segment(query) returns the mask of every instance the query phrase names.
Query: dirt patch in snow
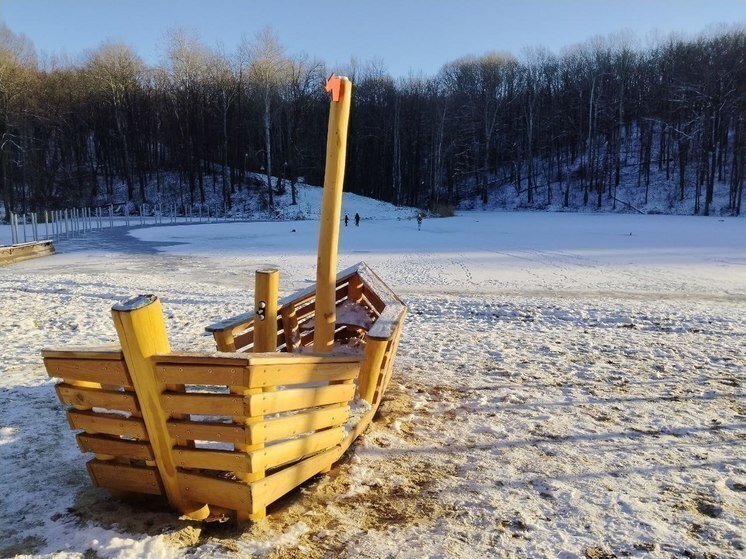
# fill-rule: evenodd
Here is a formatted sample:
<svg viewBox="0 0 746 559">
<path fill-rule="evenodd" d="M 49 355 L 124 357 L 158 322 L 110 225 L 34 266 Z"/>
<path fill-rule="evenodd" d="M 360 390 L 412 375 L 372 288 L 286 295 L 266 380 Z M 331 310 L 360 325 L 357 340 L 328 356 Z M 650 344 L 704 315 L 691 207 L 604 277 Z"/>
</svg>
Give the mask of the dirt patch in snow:
<svg viewBox="0 0 746 559">
<path fill-rule="evenodd" d="M 280 545 L 261 554 L 276 559 L 302 556 L 311 558 L 348 555 L 350 542 L 355 540 L 355 536 L 373 531 L 384 531 L 390 526 L 401 528 L 412 526 L 426 527 L 441 519 L 452 517 L 456 511 L 439 498 L 440 482 L 457 474 L 455 466 L 433 465 L 428 461 L 398 450 L 390 450 L 392 437 L 400 444 L 410 436 L 396 423 L 402 415 L 411 413 L 411 403 L 406 391 L 392 385 L 376 415 L 376 421 L 342 459 L 329 474 L 317 476 L 270 506 L 268 519 L 247 526 L 243 529 L 230 526 L 205 526 L 200 544 L 210 543 L 227 552 L 243 551 L 242 542 L 271 541 L 279 533 L 287 533 L 300 523 L 308 527 L 292 545 Z"/>
</svg>

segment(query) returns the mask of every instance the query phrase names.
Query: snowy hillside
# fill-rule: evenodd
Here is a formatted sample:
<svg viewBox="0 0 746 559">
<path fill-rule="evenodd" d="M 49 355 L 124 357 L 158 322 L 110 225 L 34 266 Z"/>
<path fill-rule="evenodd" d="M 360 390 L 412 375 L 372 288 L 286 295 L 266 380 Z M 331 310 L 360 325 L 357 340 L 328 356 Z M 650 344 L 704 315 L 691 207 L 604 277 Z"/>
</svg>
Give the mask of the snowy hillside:
<svg viewBox="0 0 746 559">
<path fill-rule="evenodd" d="M 583 170 L 582 157 L 572 166 L 564 166 L 560 174 L 554 166 L 548 172 L 545 162 L 535 159 L 534 203 L 527 202 L 528 179 L 523 177 L 519 185 L 509 180 L 509 169 L 505 169 L 503 173 L 493 174 L 488 178 L 492 184 L 489 190 L 488 201 L 485 205 L 478 194 L 468 194 L 476 188 L 468 182 L 461 187 L 466 197 L 458 204 L 461 210 L 529 210 L 634 213 L 689 215 L 701 214 L 705 199 L 704 186 L 699 194 L 699 211 L 695 212 L 697 192 L 695 185 L 697 180 L 697 170 L 693 164 L 684 172 L 685 184 L 683 199 L 681 195 L 679 174 L 675 162 L 670 160 L 651 165 L 648 185 L 644 176 L 639 176 L 639 142 L 633 139 L 629 142 L 620 166 L 620 181 L 617 187 L 612 176 L 605 184 L 599 202 L 598 191 L 594 188 L 588 188 L 588 198 L 585 197 L 585 188 L 582 178 Z M 725 180 L 714 180 L 713 200 L 709 215 L 734 215 L 729 208 L 729 186 Z M 653 148 L 653 160 L 657 162 L 659 153 Z M 658 138 L 654 135 L 654 144 L 658 146 Z M 565 205 L 565 194 L 568 189 L 567 200 Z"/>
</svg>

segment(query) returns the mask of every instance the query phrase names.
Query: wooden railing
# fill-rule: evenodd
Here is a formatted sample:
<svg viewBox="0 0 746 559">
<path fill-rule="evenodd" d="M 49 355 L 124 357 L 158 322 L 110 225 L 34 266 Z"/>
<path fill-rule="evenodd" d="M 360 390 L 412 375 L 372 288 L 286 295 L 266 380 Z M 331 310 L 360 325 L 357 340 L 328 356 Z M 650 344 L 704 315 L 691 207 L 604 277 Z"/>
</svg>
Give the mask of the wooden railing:
<svg viewBox="0 0 746 559">
<path fill-rule="evenodd" d="M 398 344 L 402 324 L 406 311 L 406 306 L 390 288 L 363 262 L 338 273 L 336 281 L 336 295 L 338 307 L 348 302 L 358 305 L 370 315 L 372 326 L 365 329 L 365 358 L 358 383 L 358 395 L 373 405 L 377 405 L 390 379 L 391 368 Z M 278 303 L 277 336 L 277 348 L 281 352 L 297 353 L 313 342 L 313 319 L 315 311 L 315 292 L 313 287 L 285 298 Z M 250 352 L 253 347 L 254 312 L 247 312 L 208 326 L 206 330 L 214 335 L 218 351 Z M 336 334 L 343 335 L 349 325 L 339 323 Z"/>
</svg>

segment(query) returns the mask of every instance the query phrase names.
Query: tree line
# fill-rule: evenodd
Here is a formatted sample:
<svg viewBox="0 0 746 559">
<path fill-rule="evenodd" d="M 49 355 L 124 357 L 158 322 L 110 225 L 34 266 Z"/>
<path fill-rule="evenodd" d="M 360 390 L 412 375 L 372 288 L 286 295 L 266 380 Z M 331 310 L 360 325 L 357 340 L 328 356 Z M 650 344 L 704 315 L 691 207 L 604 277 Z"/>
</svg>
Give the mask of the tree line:
<svg viewBox="0 0 746 559">
<path fill-rule="evenodd" d="M 634 181 L 647 200 L 650 188 L 661 188 L 650 174 L 664 175 L 680 200 L 691 200 L 692 213 L 711 214 L 716 188 L 727 189 L 727 212 L 740 215 L 746 166 L 746 29 L 737 26 L 695 38 L 669 37 L 643 49 L 625 35 L 597 38 L 557 54 L 541 49 L 528 49 L 519 57 L 499 52 L 461 58 L 445 64 L 436 75 L 394 79 L 380 62 L 351 63 L 338 71 L 352 79 L 354 89 L 345 190 L 400 204 L 433 208 L 476 197 L 486 204 L 496 192 L 505 191 L 529 208 L 547 205 L 615 207 L 621 180 Z M 114 202 L 144 203 L 162 196 L 182 206 L 218 199 L 229 209 L 237 192 L 248 192 L 272 209 L 275 195 L 289 191 L 294 204 L 297 180 L 322 184 L 328 103 L 322 84 L 330 72 L 323 62 L 306 55 L 289 56 L 272 30 L 265 30 L 230 53 L 207 47 L 197 36 L 180 31 L 168 33 L 162 64 L 149 66 L 125 44 L 105 43 L 78 61 L 39 60 L 31 41 L 0 24 L 0 185 L 5 213 Z"/>
</svg>

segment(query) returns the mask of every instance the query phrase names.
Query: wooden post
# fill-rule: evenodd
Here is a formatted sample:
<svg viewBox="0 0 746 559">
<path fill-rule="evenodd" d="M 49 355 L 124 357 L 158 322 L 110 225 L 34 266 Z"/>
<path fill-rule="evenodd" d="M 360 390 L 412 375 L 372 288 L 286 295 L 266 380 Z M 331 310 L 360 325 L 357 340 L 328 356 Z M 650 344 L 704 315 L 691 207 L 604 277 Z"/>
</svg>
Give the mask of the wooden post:
<svg viewBox="0 0 746 559">
<path fill-rule="evenodd" d="M 365 348 L 365 358 L 362 364 L 358 382 L 359 397 L 372 404 L 375 395 L 375 391 L 379 376 L 381 373 L 381 368 L 386 352 L 388 342 L 386 340 L 368 339 Z"/>
<path fill-rule="evenodd" d="M 268 269 L 255 271 L 255 294 L 254 345 L 253 349 L 255 353 L 276 351 L 277 341 L 277 307 L 279 276 L 279 271 L 275 269 Z M 253 506 L 252 510 L 246 511 L 236 510 L 238 524 L 248 520 L 256 521 L 266 517 L 266 508 L 259 506 Z M 230 386 L 230 391 L 235 394 L 249 395 L 274 390 L 274 386 L 265 389 Z M 263 479 L 266 471 L 262 470 L 237 475 L 243 482 L 250 483 Z M 250 425 L 264 422 L 264 415 L 247 417 L 232 417 L 235 424 Z M 250 452 L 263 449 L 265 444 L 256 442 L 252 445 L 240 444 L 235 445 L 236 450 Z"/>
<path fill-rule="evenodd" d="M 208 505 L 188 501 L 183 497 L 178 484 L 176 464 L 173 458 L 172 449 L 175 443 L 167 431 L 168 416 L 161 403 L 161 395 L 166 386 L 156 380 L 155 367 L 151 358 L 155 355 L 171 352 L 160 302 L 154 295 L 142 295 L 112 306 L 112 315 L 126 363 L 139 401 L 143 418 L 153 450 L 158 468 L 167 498 L 172 507 L 195 520 L 202 520 L 210 514 Z"/>
<path fill-rule="evenodd" d="M 277 348 L 277 305 L 279 281 L 279 272 L 275 268 L 265 270 L 257 270 L 255 274 L 255 307 L 254 330 L 254 352 L 274 352 Z"/>
<path fill-rule="evenodd" d="M 314 351 L 322 353 L 330 352 L 333 346 L 336 317 L 336 272 L 338 257 L 338 246 L 346 152 L 347 134 L 352 92 L 352 83 L 348 78 L 332 76 L 327 85 L 327 90 L 332 92 L 328 129 L 325 177 L 322 199 L 322 210 L 318 245 L 314 340 Z"/>
</svg>

